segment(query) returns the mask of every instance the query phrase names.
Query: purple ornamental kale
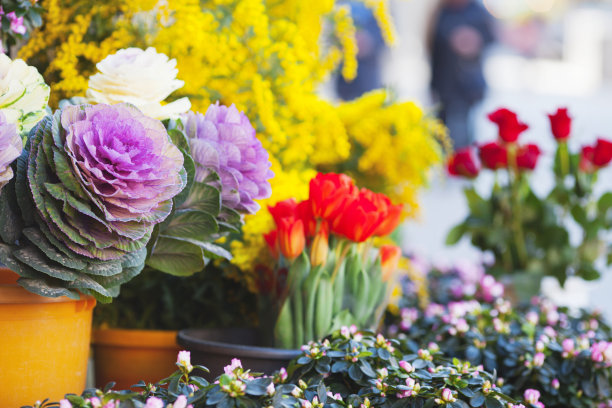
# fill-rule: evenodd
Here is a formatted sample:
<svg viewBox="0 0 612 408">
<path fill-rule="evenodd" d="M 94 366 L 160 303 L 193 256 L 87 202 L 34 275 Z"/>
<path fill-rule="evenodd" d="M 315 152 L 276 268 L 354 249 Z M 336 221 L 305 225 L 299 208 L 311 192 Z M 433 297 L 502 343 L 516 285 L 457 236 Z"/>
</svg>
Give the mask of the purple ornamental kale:
<svg viewBox="0 0 612 408">
<path fill-rule="evenodd" d="M 217 103 L 209 107 L 205 115 L 192 112 L 182 115 L 185 130 L 189 139 L 192 155 L 196 163 L 196 181 L 203 182 L 209 174 L 211 170 L 219 174 L 221 182 L 222 204 L 242 213 L 256 214 L 260 207 L 254 200 L 268 198 L 271 194 L 271 187 L 268 180 L 275 175 L 270 169 L 269 155 L 255 135 L 255 130 L 244 113 L 238 111 L 233 104 L 229 107 Z"/>
<path fill-rule="evenodd" d="M 22 148 L 22 141 L 18 134 L 16 125 L 11 123 L 7 123 L 5 115 L 0 110 L 0 188 L 10 181 L 13 176 L 13 172 L 10 166 L 13 161 L 21 154 Z"/>
</svg>

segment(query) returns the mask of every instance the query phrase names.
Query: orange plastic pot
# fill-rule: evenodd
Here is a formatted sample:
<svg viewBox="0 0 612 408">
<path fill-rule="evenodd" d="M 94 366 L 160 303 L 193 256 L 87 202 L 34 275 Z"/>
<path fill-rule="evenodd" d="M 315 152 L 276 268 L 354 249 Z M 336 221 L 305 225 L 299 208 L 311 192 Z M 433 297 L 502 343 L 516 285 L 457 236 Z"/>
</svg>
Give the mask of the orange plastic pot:
<svg viewBox="0 0 612 408">
<path fill-rule="evenodd" d="M 176 370 L 177 353 L 180 349 L 176 342 L 177 331 L 138 330 L 124 329 L 108 329 L 94 329 L 92 339 L 94 350 L 95 383 L 97 387 L 102 388 L 111 381 L 116 383 L 115 389 L 128 389 L 133 385 L 142 380 L 148 383 L 154 383 L 168 376 Z"/>
<path fill-rule="evenodd" d="M 64 297 L 56 298 L 46 298 L 29 292 L 17 285 L 18 275 L 5 268 L 0 268 L 0 408 L 17 408 L 23 405 L 31 405 L 37 401 L 47 398 L 57 401 L 67 393 L 80 393 L 85 388 L 91 331 L 92 312 L 96 302 L 94 298 L 82 295 L 80 300 L 75 300 Z"/>
</svg>

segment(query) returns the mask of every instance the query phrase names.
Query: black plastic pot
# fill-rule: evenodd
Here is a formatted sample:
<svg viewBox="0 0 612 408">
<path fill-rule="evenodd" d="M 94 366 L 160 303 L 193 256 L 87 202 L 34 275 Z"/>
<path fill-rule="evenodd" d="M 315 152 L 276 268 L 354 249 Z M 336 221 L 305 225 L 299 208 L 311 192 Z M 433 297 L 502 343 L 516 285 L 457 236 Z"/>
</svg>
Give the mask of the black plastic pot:
<svg viewBox="0 0 612 408">
<path fill-rule="evenodd" d="M 290 361 L 301 354 L 301 350 L 283 349 L 259 346 L 260 340 L 256 329 L 233 328 L 229 329 L 190 329 L 178 331 L 177 340 L 178 344 L 191 353 L 191 363 L 205 366 L 210 370 L 209 374 L 203 376 L 210 381 L 223 373 L 223 368 L 231 363 L 232 358 L 240 359 L 244 368 L 252 371 L 270 375 L 275 371 L 283 367 L 287 367 Z"/>
</svg>

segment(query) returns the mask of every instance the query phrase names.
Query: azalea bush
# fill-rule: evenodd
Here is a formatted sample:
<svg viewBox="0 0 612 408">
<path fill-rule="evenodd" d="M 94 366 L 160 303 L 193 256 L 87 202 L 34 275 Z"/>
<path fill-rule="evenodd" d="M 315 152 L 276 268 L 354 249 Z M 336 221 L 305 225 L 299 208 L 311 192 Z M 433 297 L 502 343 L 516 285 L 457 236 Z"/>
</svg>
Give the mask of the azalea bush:
<svg viewBox="0 0 612 408">
<path fill-rule="evenodd" d="M 566 308 L 557 307 L 546 299 L 534 298 L 531 304 L 515 308 L 503 298 L 504 288 L 491 275 L 481 274 L 479 278 L 462 268 L 454 269 L 426 268 L 429 275 L 427 280 L 433 302 L 424 306 L 415 301 L 413 285 L 403 285 L 408 290 L 400 302 L 398 312 L 388 315 L 388 334 L 414 347 L 432 342 L 446 355 L 468 361 L 498 375 L 497 384 L 504 393 L 516 397 L 525 396 L 529 390 L 538 390 L 539 400 L 546 408 L 577 407 L 604 407 L 612 402 L 610 391 L 612 383 L 612 347 L 610 327 L 605 323 L 599 313 L 585 311 L 571 312 Z M 454 289 L 439 297 L 436 291 L 452 282 Z"/>
<path fill-rule="evenodd" d="M 262 268 L 261 282 L 262 296 L 262 312 L 271 315 L 262 318 L 262 322 L 275 322 L 274 331 L 275 343 L 284 348 L 297 347 L 306 342 L 323 337 L 340 326 L 354 324 L 363 328 L 375 328 L 384 310 L 384 303 L 388 294 L 388 284 L 400 258 L 400 249 L 392 244 L 379 248 L 374 245 L 373 237 L 387 237 L 401 221 L 402 205 L 394 205 L 389 198 L 366 189 L 359 190 L 348 176 L 334 173 L 320 174 L 311 180 L 309 198 L 298 203 L 292 198 L 268 208 L 278 227 L 264 236 L 277 262 L 270 268 Z"/>
<path fill-rule="evenodd" d="M 0 53 L 4 53 L 8 54 L 13 46 L 27 39 L 33 29 L 41 26 L 43 9 L 37 0 L 28 1 L 18 0 L 3 0 L 0 10 Z"/>
<path fill-rule="evenodd" d="M 542 276 L 554 276 L 562 286 L 569 277 L 573 276 L 588 280 L 598 279 L 601 273 L 596 262 L 607 253 L 607 265 L 612 264 L 612 258 L 606 234 L 612 227 L 612 191 L 597 196 L 593 190 L 599 171 L 612 163 L 612 141 L 601 138 L 593 145 L 584 146 L 580 152 L 571 152 L 567 146 L 571 133 L 571 118 L 565 109 L 560 109 L 554 114 L 549 115 L 552 133 L 557 143 L 552 170 L 555 182 L 551 191 L 543 197 L 535 193 L 530 182 L 530 174 L 537 166 L 542 152 L 538 145 L 520 143 L 520 136 L 529 126 L 520 121 L 515 113 L 503 108 L 490 114 L 488 119 L 497 124 L 499 138 L 495 141 L 458 151 L 448 162 L 449 174 L 470 179 L 476 179 L 481 171 L 491 171 L 496 176 L 490 194 L 481 197 L 473 186 L 464 190 L 470 214 L 448 233 L 447 244 L 454 244 L 465 236 L 477 247 L 494 255 L 495 261 L 488 271 L 497 277 L 511 275 L 518 295 L 525 294 L 527 298 L 538 291 Z M 576 237 L 570 237 L 570 227 L 578 227 Z"/>
<path fill-rule="evenodd" d="M 312 343 L 304 347 L 302 356 L 293 361 L 288 371 L 283 368 L 270 377 L 251 372 L 235 358 L 213 384 L 196 375 L 203 367 L 191 365 L 188 351 L 179 352 L 177 361 L 178 371 L 155 385 L 140 383 L 131 390 L 112 390 L 112 383 L 102 390 L 87 390 L 81 395 L 68 395 L 58 403 L 47 402 L 37 403 L 34 408 L 115 408 L 130 407 L 163 408 L 236 407 L 323 408 L 360 407 L 365 408 L 401 406 L 410 407 L 426 407 L 441 406 L 447 408 L 483 407 L 510 408 L 541 407 L 535 390 L 529 390 L 525 398 L 533 404 L 525 405 L 503 394 L 497 386 L 493 375 L 456 359 L 448 361 L 434 348 L 411 350 L 408 345 L 345 327 L 321 343 Z"/>
</svg>

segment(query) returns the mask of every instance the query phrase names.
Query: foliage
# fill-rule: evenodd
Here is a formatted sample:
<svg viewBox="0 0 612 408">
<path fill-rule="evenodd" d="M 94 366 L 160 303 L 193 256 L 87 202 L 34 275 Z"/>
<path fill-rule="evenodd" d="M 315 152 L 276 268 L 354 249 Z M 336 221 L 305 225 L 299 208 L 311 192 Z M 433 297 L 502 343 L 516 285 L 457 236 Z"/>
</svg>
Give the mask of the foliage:
<svg viewBox="0 0 612 408">
<path fill-rule="evenodd" d="M 191 403 L 194 408 L 209 406 L 224 408 L 270 407 L 339 408 L 344 407 L 379 408 L 404 407 L 427 408 L 437 406 L 445 408 L 476 407 L 500 408 L 505 406 L 524 407 L 504 394 L 493 384 L 494 376 L 459 360 L 449 361 L 432 349 L 411 349 L 409 345 L 387 340 L 380 335 L 375 337 L 368 333 L 358 333 L 345 327 L 323 342 L 305 345 L 303 355 L 292 362 L 289 374 L 283 369 L 269 377 L 254 373 L 243 368 L 239 360 L 234 359 L 217 381 L 209 384 L 202 378 L 192 374 L 192 369 L 206 370 L 199 366 L 192 367 L 187 352 L 179 352 L 178 371 L 155 386 L 142 383 L 134 387 L 140 391 L 112 391 L 110 386 L 103 390 L 86 390 L 82 396 L 68 395 L 60 404 L 44 402 L 35 408 L 65 407 L 91 408 L 95 405 L 114 408 L 141 407 L 184 407 Z"/>
<path fill-rule="evenodd" d="M 433 299 L 442 303 L 432 303 L 424 307 L 419 306 L 411 292 L 401 300 L 399 314 L 387 316 L 388 332 L 403 342 L 414 345 L 435 341 L 441 351 L 447 355 L 468 361 L 473 365 L 482 365 L 486 371 L 496 372 L 499 377 L 498 384 L 503 392 L 511 396 L 520 397 L 529 389 L 541 390 L 540 400 L 547 408 L 576 407 L 591 407 L 609 403 L 612 380 L 612 354 L 611 331 L 598 313 L 583 311 L 573 314 L 565 308 L 558 308 L 545 299 L 536 299 L 533 304 L 514 308 L 500 297 L 501 293 L 498 289 L 492 292 L 493 282 L 486 274 L 467 295 L 456 287 L 472 285 L 453 271 L 442 273 L 438 270 L 433 272 L 429 280 L 429 287 L 433 289 L 450 287 L 455 289 L 438 297 L 432 292 Z"/>
<path fill-rule="evenodd" d="M 185 81 L 185 87 L 176 92 L 176 97 L 188 96 L 197 112 L 218 100 L 227 105 L 233 103 L 250 118 L 264 147 L 271 153 L 275 177 L 272 182 L 273 197 L 261 204 L 272 204 L 290 197 L 301 199 L 306 196 L 308 180 L 314 175 L 313 167 L 333 169 L 351 157 L 351 163 L 365 150 L 371 152 L 364 163 L 349 169 L 359 182 L 407 204 L 408 211 L 416 208 L 416 192 L 427 180 L 427 170 L 440 161 L 441 151 L 435 139 L 441 127 L 435 120 L 424 115 L 417 105 L 393 102 L 384 91 L 349 103 L 332 104 L 317 95 L 317 88 L 342 61 L 344 74 L 349 77 L 354 73 L 356 49 L 353 23 L 345 6 L 331 0 L 313 2 L 306 0 L 286 1 L 242 0 L 231 2 L 220 0 L 171 0 L 167 2 L 115 0 L 93 4 L 84 0 L 46 0 L 45 24 L 20 51 L 21 56 L 40 68 L 54 89 L 52 104 L 65 97 L 85 94 L 89 76 L 95 72 L 95 64 L 118 49 L 130 46 L 146 47 L 151 46 L 177 60 L 179 78 Z M 245 217 L 242 239 L 231 244 L 237 279 L 247 281 L 251 290 L 256 291 L 256 267 L 270 262 L 262 235 L 272 227 L 272 217 L 262 212 Z M 389 43 L 394 38 L 385 0 L 368 0 Z M 387 142 L 398 148 L 380 150 Z M 371 144 L 380 139 L 386 143 Z"/>
<path fill-rule="evenodd" d="M 586 165 L 590 162 L 585 152 L 590 147 L 585 147 L 579 154 L 568 151 L 567 139 L 558 139 L 553 168 L 555 184 L 550 192 L 542 197 L 536 194 L 529 179 L 529 172 L 535 168 L 538 161 L 539 149 L 536 145 L 521 145 L 514 141 L 506 142 L 500 138 L 499 141 L 479 146 L 479 154 L 484 167 L 495 172 L 495 182 L 488 196 L 480 196 L 473 186 L 464 191 L 469 210 L 467 218 L 452 229 L 447 236 L 447 244 L 455 244 L 464 236 L 470 238 L 472 244 L 484 251 L 490 251 L 495 256 L 495 262 L 489 269 L 494 276 L 512 275 L 519 292 L 533 293 L 530 288 L 537 290 L 542 276 L 554 276 L 562 286 L 569 276 L 574 276 L 589 280 L 595 280 L 601 276 L 595 262 L 607 251 L 605 234 L 612 226 L 612 193 L 608 192 L 598 197 L 593 190 L 599 169 L 608 164 L 602 161 L 597 165 Z M 578 241 L 571 239 L 569 230 L 576 226 Z M 450 171 L 461 172 L 454 164 Z M 500 136 L 505 125 L 500 125 Z M 607 155 L 612 160 L 612 149 Z M 459 167 L 467 168 L 454 160 Z"/>
<path fill-rule="evenodd" d="M 188 277 L 172 275 L 148 268 L 135 278 L 122 286 L 120 295 L 110 304 L 98 305 L 94 310 L 94 325 L 131 329 L 178 330 L 188 327 L 248 327 L 258 322 L 256 310 L 251 307 L 257 301 L 254 295 L 242 284 L 227 277 L 228 271 L 233 266 L 226 262 L 217 266 L 215 262 L 211 262 L 202 270 Z"/>
</svg>

